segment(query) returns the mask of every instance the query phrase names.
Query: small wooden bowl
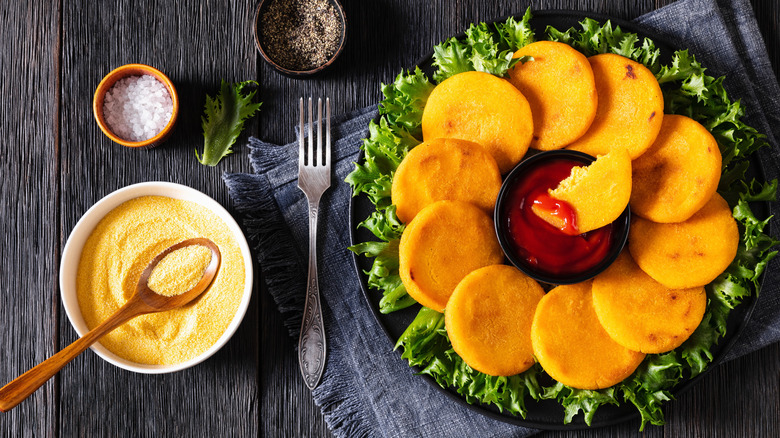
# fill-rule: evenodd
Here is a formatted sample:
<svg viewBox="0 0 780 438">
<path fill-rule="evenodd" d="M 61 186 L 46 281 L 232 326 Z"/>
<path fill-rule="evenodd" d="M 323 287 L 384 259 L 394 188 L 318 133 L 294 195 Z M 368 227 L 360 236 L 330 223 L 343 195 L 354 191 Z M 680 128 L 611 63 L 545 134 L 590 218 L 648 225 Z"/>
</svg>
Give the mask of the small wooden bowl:
<svg viewBox="0 0 780 438">
<path fill-rule="evenodd" d="M 150 66 L 142 64 L 127 64 L 113 70 L 102 79 L 95 92 L 93 100 L 93 112 L 98 125 L 105 135 L 118 144 L 133 148 L 149 148 L 154 147 L 162 143 L 170 136 L 178 117 L 179 103 L 177 92 L 171 80 L 160 71 Z M 136 142 L 126 140 L 116 135 L 111 129 L 104 118 L 103 109 L 105 95 L 118 80 L 131 76 L 141 76 L 143 75 L 151 75 L 164 84 L 172 100 L 172 111 L 171 118 L 163 129 L 155 136 L 147 140 Z"/>
<path fill-rule="evenodd" d="M 263 59 L 276 70 L 286 76 L 300 79 L 307 78 L 320 73 L 324 70 L 331 66 L 342 52 L 346 43 L 347 23 L 346 16 L 342 5 L 339 0 L 328 0 L 329 4 L 333 6 L 341 21 L 342 25 L 339 46 L 331 57 L 323 64 L 310 70 L 291 70 L 282 66 L 272 59 L 266 52 L 264 43 L 261 34 L 261 26 L 260 21 L 263 13 L 266 11 L 272 0 L 260 0 L 255 13 L 253 24 L 253 31 L 255 44 Z"/>
</svg>

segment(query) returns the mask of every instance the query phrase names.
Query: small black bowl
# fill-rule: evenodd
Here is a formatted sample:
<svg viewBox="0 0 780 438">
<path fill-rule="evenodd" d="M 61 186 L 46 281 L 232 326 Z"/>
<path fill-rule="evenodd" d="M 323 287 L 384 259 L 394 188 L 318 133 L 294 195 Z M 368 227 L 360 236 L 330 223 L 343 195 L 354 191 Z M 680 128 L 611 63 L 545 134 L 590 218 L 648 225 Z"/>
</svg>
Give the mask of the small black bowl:
<svg viewBox="0 0 780 438">
<path fill-rule="evenodd" d="M 324 63 L 310 70 L 292 70 L 281 65 L 275 60 L 271 58 L 267 52 L 261 33 L 261 19 L 268 7 L 274 0 L 261 0 L 257 7 L 253 23 L 253 31 L 255 44 L 263 59 L 276 70 L 286 76 L 299 79 L 311 77 L 330 67 L 342 52 L 346 42 L 346 38 L 347 22 L 343 7 L 339 0 L 328 0 L 328 3 L 333 7 L 341 22 L 341 33 L 338 47 L 330 58 Z"/>
<path fill-rule="evenodd" d="M 526 176 L 527 172 L 535 167 L 554 160 L 561 159 L 572 160 L 587 165 L 593 162 L 595 158 L 582 152 L 566 150 L 555 150 L 538 153 L 526 159 L 517 165 L 506 177 L 499 192 L 494 210 L 494 221 L 496 233 L 501 247 L 509 261 L 519 269 L 532 278 L 541 282 L 560 285 L 578 283 L 592 278 L 610 266 L 618 256 L 627 242 L 630 225 L 630 210 L 628 206 L 612 224 L 613 228 L 611 245 L 607 253 L 601 261 L 584 271 L 564 274 L 555 274 L 541 270 L 519 255 L 516 251 L 508 227 L 508 201 L 514 188 Z"/>
</svg>

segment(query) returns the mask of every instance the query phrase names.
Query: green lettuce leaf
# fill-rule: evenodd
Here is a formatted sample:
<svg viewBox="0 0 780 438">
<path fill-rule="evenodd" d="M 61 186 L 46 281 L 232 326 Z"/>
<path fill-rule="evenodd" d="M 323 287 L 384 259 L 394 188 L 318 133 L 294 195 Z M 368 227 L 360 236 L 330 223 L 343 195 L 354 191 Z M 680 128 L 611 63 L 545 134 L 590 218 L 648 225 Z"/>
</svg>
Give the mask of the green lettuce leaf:
<svg viewBox="0 0 780 438">
<path fill-rule="evenodd" d="M 368 276 L 367 285 L 372 288 L 382 291 L 383 297 L 380 301 L 380 313 L 390 313 L 410 306 L 417 303 L 407 293 L 402 283 L 399 275 L 398 240 L 393 240 L 388 242 L 363 242 L 347 248 L 359 255 L 375 258 L 369 271 L 363 271 Z"/>
<path fill-rule="evenodd" d="M 643 362 L 632 375 L 618 386 L 622 393 L 625 400 L 634 404 L 641 414 L 641 422 L 640 431 L 642 431 L 647 423 L 658 425 L 664 424 L 664 418 L 661 405 L 665 402 L 674 398 L 668 390 L 679 382 L 683 374 L 683 366 L 678 360 L 676 351 L 667 353 L 658 355 L 648 355 Z"/>
<path fill-rule="evenodd" d="M 704 371 L 713 359 L 712 347 L 716 344 L 720 336 L 725 333 L 726 325 L 726 320 L 728 315 L 729 309 L 718 301 L 714 301 L 710 299 L 708 303 L 708 307 L 699 325 L 691 336 L 685 341 L 681 347 L 681 355 L 688 365 L 690 376 L 694 377 Z"/>
<path fill-rule="evenodd" d="M 587 425 L 591 425 L 593 417 L 600 406 L 607 404 L 618 405 L 619 402 L 616 397 L 616 392 L 614 387 L 598 390 L 589 390 L 573 388 L 557 382 L 553 387 L 545 387 L 540 399 L 555 399 L 564 407 L 565 413 L 563 421 L 564 424 L 569 424 L 578 413 L 582 411 L 584 415 L 584 420 Z"/>
<path fill-rule="evenodd" d="M 492 376 L 476 371 L 466 364 L 452 349 L 444 327 L 444 314 L 423 306 L 415 319 L 407 328 L 396 343 L 396 348 L 403 348 L 402 358 L 409 360 L 409 366 L 416 366 L 421 368 L 420 374 L 430 375 L 443 387 L 453 387 L 470 403 L 481 403 L 494 405 L 502 412 L 506 411 L 525 418 L 527 411 L 524 397 L 529 396 L 538 400 L 541 395 L 541 388 L 536 378 L 542 370 L 537 364 L 525 372 L 514 376 Z"/>
<path fill-rule="evenodd" d="M 764 232 L 772 216 L 762 221 L 756 218 L 751 209 L 748 200 L 765 199 L 765 198 L 776 199 L 777 179 L 764 184 L 755 184 L 745 185 L 746 191 L 742 193 L 742 197 L 732 211 L 742 231 L 742 240 L 735 259 L 725 273 L 740 280 L 746 289 L 750 286 L 758 292 L 760 277 L 769 262 L 777 255 L 777 251 L 772 249 L 780 243 L 780 242 Z M 758 187 L 758 192 L 751 192 L 749 187 Z"/>
<path fill-rule="evenodd" d="M 405 228 L 405 226 L 396 215 L 396 205 L 391 205 L 386 208 L 374 211 L 369 217 L 359 224 L 359 226 L 368 229 L 377 237 L 387 242 L 394 240 L 400 239 L 402 233 Z"/>
<path fill-rule="evenodd" d="M 612 53 L 624 56 L 643 64 L 654 72 L 658 70 L 658 58 L 660 54 L 660 50 L 656 48 L 652 40 L 646 38 L 642 40 L 642 45 L 637 45 L 639 39 L 636 34 L 623 32 L 619 26 L 613 29 L 612 24 L 608 21 L 602 25 L 596 20 L 586 18 L 580 24 L 582 31 L 571 28 L 564 32 L 560 31 L 549 25 L 546 30 L 549 40 L 568 44 L 588 56 L 607 53 Z"/>
<path fill-rule="evenodd" d="M 436 82 L 440 83 L 445 79 L 460 73 L 475 70 L 470 60 L 471 52 L 471 48 L 456 38 L 453 37 L 433 47 L 433 64 L 437 70 L 433 77 Z"/>
<path fill-rule="evenodd" d="M 202 118 L 202 125 L 204 137 L 204 147 L 202 155 L 195 151 L 196 157 L 201 164 L 212 166 L 216 166 L 221 159 L 232 152 L 232 146 L 236 141 L 243 129 L 244 122 L 259 110 L 261 103 L 252 103 L 256 90 L 245 93 L 244 88 L 251 84 L 257 85 L 256 81 L 248 81 L 236 83 L 228 83 L 223 80 L 218 94 L 213 98 L 207 95 Z"/>
<path fill-rule="evenodd" d="M 520 21 L 511 16 L 503 23 L 496 24 L 496 30 L 500 39 L 500 50 L 509 50 L 513 52 L 535 41 L 535 36 L 530 24 L 532 16 L 530 8 L 528 8 Z"/>
<path fill-rule="evenodd" d="M 426 307 L 422 307 L 413 321 L 402 334 L 395 344 L 395 349 L 403 347 L 402 358 L 407 359 L 410 366 L 426 366 L 436 355 L 444 352 L 450 347 L 446 345 L 446 339 L 439 335 L 440 330 L 444 329 L 444 314 Z"/>
<path fill-rule="evenodd" d="M 705 70 L 687 50 L 681 50 L 676 52 L 670 65 L 661 67 L 655 75 L 660 85 L 669 82 L 687 82 L 685 81 L 701 82 Z M 702 92 L 696 95 L 703 95 L 704 90 L 699 90 Z"/>
<path fill-rule="evenodd" d="M 422 112 L 429 96 L 434 87 L 423 72 L 416 67 L 414 73 L 400 73 L 392 84 L 382 84 L 381 88 L 384 98 L 380 103 L 379 108 L 380 114 L 386 115 L 389 124 L 401 127 L 417 139 L 422 139 L 421 124 Z"/>
<path fill-rule="evenodd" d="M 353 196 L 363 193 L 367 195 L 372 203 L 379 209 L 387 208 L 391 203 L 391 194 L 392 176 L 405 155 L 420 142 L 404 128 L 390 123 L 387 118 L 382 116 L 378 124 L 372 120 L 369 125 L 369 138 L 365 139 L 361 147 L 365 155 L 364 163 L 355 163 L 355 168 L 344 180 L 352 186 Z"/>
<path fill-rule="evenodd" d="M 496 24 L 492 29 L 487 23 L 472 24 L 465 32 L 466 37 L 462 39 L 452 38 L 434 46 L 433 63 L 436 70 L 432 77 L 438 83 L 456 74 L 469 71 L 478 71 L 492 74 L 501 77 L 506 76 L 508 70 L 518 62 L 525 62 L 530 59 L 513 58 L 514 51 L 534 41 L 534 34 L 530 24 L 530 7 L 519 22 L 511 16 L 503 23 Z"/>
<path fill-rule="evenodd" d="M 701 123 L 712 133 L 719 145 L 723 159 L 724 176 L 719 187 L 720 192 L 730 192 L 734 183 L 744 178 L 748 157 L 759 148 L 767 146 L 766 137 L 740 120 L 744 115 L 744 109 L 739 101 L 734 102 L 730 100 L 723 84 L 725 77 L 717 78 L 707 75 L 704 69 L 686 49 L 675 52 L 671 65 L 662 67 L 656 75 L 664 93 L 665 105 L 665 112 L 688 116 Z M 733 193 L 724 193 L 724 197 L 730 201 L 734 200 Z"/>
</svg>

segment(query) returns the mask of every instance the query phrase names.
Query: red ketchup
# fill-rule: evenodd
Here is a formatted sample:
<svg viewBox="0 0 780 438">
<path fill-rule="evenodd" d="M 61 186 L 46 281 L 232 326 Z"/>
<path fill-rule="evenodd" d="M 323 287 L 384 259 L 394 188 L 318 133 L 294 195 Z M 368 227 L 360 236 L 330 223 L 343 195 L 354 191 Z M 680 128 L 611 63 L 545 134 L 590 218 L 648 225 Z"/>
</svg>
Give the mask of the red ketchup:
<svg viewBox="0 0 780 438">
<path fill-rule="evenodd" d="M 561 181 L 569 176 L 573 167 L 582 166 L 582 162 L 561 158 L 541 161 L 518 178 L 509 192 L 504 209 L 503 220 L 516 256 L 527 263 L 537 272 L 550 276 L 570 276 L 585 272 L 599 264 L 608 254 L 613 238 L 613 224 L 582 234 L 577 234 L 576 216 L 573 209 L 568 203 L 554 199 L 548 194 L 548 190 L 556 187 Z M 530 207 L 535 203 L 540 208 L 557 216 L 566 222 L 562 230 L 551 225 L 536 215 Z"/>
</svg>

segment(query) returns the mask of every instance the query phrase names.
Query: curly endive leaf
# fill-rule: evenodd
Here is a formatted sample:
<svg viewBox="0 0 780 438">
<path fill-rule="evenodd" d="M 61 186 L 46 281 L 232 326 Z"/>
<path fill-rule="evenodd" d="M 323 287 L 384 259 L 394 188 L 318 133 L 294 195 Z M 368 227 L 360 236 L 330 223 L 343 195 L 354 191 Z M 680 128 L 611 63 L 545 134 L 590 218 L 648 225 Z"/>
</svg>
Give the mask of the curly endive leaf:
<svg viewBox="0 0 780 438">
<path fill-rule="evenodd" d="M 534 41 L 534 33 L 530 25 L 531 14 L 529 8 L 519 22 L 511 16 L 504 23 L 499 23 L 492 27 L 485 23 L 473 24 L 465 31 L 466 37 L 462 39 L 454 37 L 434 46 L 433 63 L 436 70 L 432 77 L 438 84 L 456 74 L 469 71 L 480 71 L 501 77 L 506 76 L 508 70 L 513 67 L 516 63 L 528 61 L 530 58 L 521 59 L 513 57 L 514 52 L 520 48 Z"/>
<path fill-rule="evenodd" d="M 231 148 L 243 130 L 244 122 L 258 111 L 262 103 L 252 103 L 256 90 L 244 94 L 243 89 L 250 84 L 258 84 L 254 81 L 247 81 L 236 83 L 228 83 L 222 80 L 220 90 L 216 97 L 206 96 L 206 101 L 202 118 L 202 125 L 204 137 L 204 147 L 202 155 L 195 151 L 196 157 L 201 164 L 212 166 L 216 166 L 221 159 L 232 152 Z"/>
<path fill-rule="evenodd" d="M 507 411 L 512 414 L 526 417 L 525 397 L 530 395 L 533 399 L 540 400 L 542 389 L 537 380 L 537 376 L 541 373 L 541 367 L 537 364 L 521 374 L 510 376 L 492 376 L 476 371 L 464 362 L 453 350 L 444 328 L 444 314 L 423 306 L 417 316 L 401 336 L 395 347 L 403 347 L 402 357 L 409 361 L 410 366 L 419 366 L 422 374 L 432 376 L 443 388 L 452 387 L 470 403 L 482 403 L 495 405 L 501 412 Z"/>
</svg>

